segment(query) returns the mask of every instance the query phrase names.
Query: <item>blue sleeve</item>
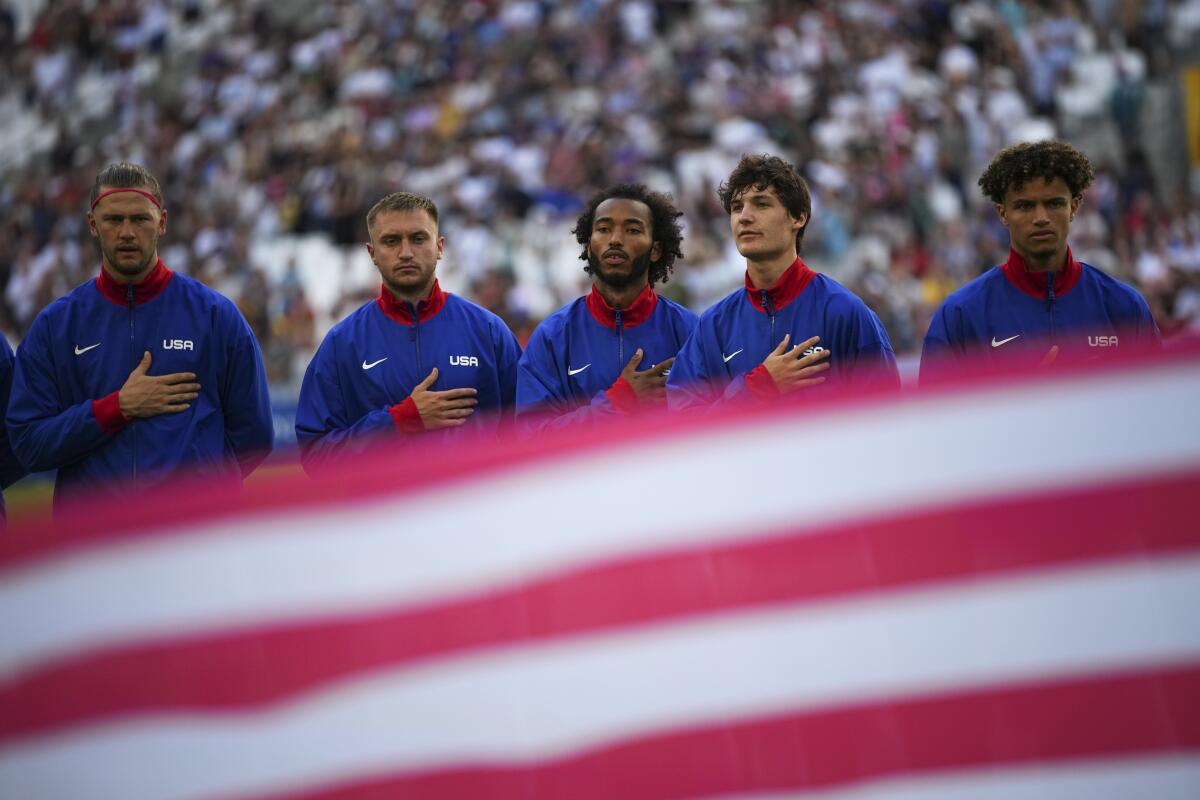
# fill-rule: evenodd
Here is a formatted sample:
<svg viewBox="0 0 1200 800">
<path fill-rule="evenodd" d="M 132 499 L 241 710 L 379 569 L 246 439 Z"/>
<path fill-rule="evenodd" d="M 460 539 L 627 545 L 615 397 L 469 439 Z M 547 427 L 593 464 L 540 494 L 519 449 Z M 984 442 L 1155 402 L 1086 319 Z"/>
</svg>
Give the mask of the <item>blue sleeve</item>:
<svg viewBox="0 0 1200 800">
<path fill-rule="evenodd" d="M 874 387 L 897 388 L 901 383 L 894 351 L 887 332 L 878 316 L 864 304 L 855 316 L 857 340 L 857 351 L 851 374 L 851 386 L 862 388 Z"/>
<path fill-rule="evenodd" d="M 552 334 L 548 333 L 545 325 L 540 325 L 535 330 L 518 364 L 517 377 L 516 413 L 522 434 L 531 434 L 547 430 L 561 429 L 600 418 L 617 416 L 621 413 L 611 404 L 603 391 L 597 392 L 589 404 L 578 405 L 562 382 L 560 366 L 561 357 L 554 351 Z"/>
<path fill-rule="evenodd" d="M 359 419 L 348 419 L 337 369 L 336 338 L 329 334 L 322 343 L 306 370 L 299 395 L 295 427 L 303 468 L 311 475 L 322 467 L 335 463 L 338 459 L 364 452 L 380 435 L 397 432 L 386 406 L 373 410 Z"/>
<path fill-rule="evenodd" d="M 17 459 L 12 450 L 6 427 L 0 418 L 0 487 L 7 488 L 28 473 Z M 14 355 L 11 347 L 3 336 L 0 336 L 0 409 L 7 410 L 9 403 L 14 371 Z"/>
<path fill-rule="evenodd" d="M 60 397 L 53 355 L 49 347 L 46 316 L 40 315 L 18 348 L 6 420 L 12 450 L 23 467 L 33 472 L 55 469 L 77 461 L 115 437 L 100 426 L 93 413 L 91 399 L 65 408 Z M 119 378 L 114 390 L 119 389 L 124 380 Z"/>
<path fill-rule="evenodd" d="M 1135 323 L 1136 339 L 1139 345 L 1149 348 L 1156 348 L 1161 347 L 1161 334 L 1148 305 L 1141 295 L 1134 291 L 1136 302 L 1136 319 Z"/>
<path fill-rule="evenodd" d="M 264 365 L 259 346 L 247 323 L 238 310 L 231 303 L 228 310 L 231 342 L 228 348 L 221 397 L 222 407 L 225 419 L 225 440 L 227 448 L 235 454 L 243 477 L 249 475 L 270 453 L 273 445 L 274 433 L 268 386 Z"/>
<path fill-rule="evenodd" d="M 522 354 L 520 345 L 512 331 L 498 318 L 494 322 L 494 335 L 499 382 L 501 393 L 501 406 L 504 417 L 511 419 L 517 401 L 519 364 Z"/>
<path fill-rule="evenodd" d="M 955 363 L 959 358 L 958 354 L 962 342 L 956 342 L 949 329 L 947 305 L 944 301 L 934 315 L 924 338 L 919 368 L 918 384 L 925 384 L 956 370 Z"/>
</svg>

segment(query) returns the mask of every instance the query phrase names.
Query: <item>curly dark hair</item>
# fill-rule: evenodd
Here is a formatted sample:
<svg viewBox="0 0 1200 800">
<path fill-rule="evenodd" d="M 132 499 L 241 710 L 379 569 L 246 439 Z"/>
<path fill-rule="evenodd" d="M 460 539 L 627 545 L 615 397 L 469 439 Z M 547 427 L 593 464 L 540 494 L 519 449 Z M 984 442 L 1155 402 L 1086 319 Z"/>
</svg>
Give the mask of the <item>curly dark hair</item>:
<svg viewBox="0 0 1200 800">
<path fill-rule="evenodd" d="M 743 154 L 738 164 L 727 180 L 718 187 L 718 194 L 726 214 L 730 214 L 733 200 L 752 187 L 759 192 L 773 186 L 783 205 L 794 219 L 805 216 L 805 224 L 796 232 L 796 250 L 800 253 L 804 232 L 811 218 L 811 197 L 807 183 L 794 166 L 778 156 Z"/>
<path fill-rule="evenodd" d="M 1043 178 L 1048 182 L 1060 177 L 1067 185 L 1073 198 L 1079 198 L 1094 179 L 1094 170 L 1087 156 L 1070 144 L 1056 141 L 1037 141 L 1017 144 L 1001 150 L 984 171 L 978 181 L 984 195 L 997 204 L 1003 204 L 1006 193 L 1011 189 L 1022 186 L 1033 178 Z"/>
<path fill-rule="evenodd" d="M 681 250 L 682 230 L 677 220 L 683 215 L 673 205 L 673 199 L 669 194 L 651 191 L 644 183 L 613 185 L 594 194 L 577 220 L 573 233 L 578 243 L 582 245 L 581 259 L 586 263 L 584 270 L 590 275 L 593 271 L 588 258 L 588 253 L 596 209 L 604 201 L 615 198 L 639 201 L 647 205 L 651 212 L 651 240 L 660 244 L 660 259 L 651 263 L 648 279 L 650 285 L 668 281 L 676 259 L 684 257 Z"/>
</svg>

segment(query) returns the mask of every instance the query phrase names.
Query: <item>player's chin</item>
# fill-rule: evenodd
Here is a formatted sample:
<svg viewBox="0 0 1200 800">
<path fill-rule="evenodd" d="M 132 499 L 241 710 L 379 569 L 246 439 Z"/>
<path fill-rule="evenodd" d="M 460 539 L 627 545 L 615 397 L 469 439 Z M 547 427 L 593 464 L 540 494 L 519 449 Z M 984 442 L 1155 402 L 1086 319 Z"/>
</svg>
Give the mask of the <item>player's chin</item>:
<svg viewBox="0 0 1200 800">
<path fill-rule="evenodd" d="M 765 253 L 765 248 L 761 246 L 760 240 L 754 238 L 744 239 L 737 240 L 736 245 L 740 255 L 746 258 L 755 258 L 762 257 Z"/>
</svg>

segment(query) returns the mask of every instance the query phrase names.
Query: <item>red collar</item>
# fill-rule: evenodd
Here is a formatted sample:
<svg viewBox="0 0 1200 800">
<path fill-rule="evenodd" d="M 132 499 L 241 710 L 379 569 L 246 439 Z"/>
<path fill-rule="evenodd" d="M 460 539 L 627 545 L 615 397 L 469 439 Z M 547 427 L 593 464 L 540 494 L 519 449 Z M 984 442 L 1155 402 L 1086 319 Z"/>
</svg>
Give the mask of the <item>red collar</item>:
<svg viewBox="0 0 1200 800">
<path fill-rule="evenodd" d="M 1025 293 L 1036 298 L 1044 298 L 1047 293 L 1047 280 L 1045 272 L 1033 272 L 1028 269 L 1025 259 L 1011 247 L 1008 260 L 1001 266 L 1001 270 L 1014 287 Z M 1081 264 L 1074 259 L 1069 246 L 1066 255 L 1066 267 L 1055 272 L 1054 291 L 1056 296 L 1064 295 L 1074 287 L 1081 274 Z"/>
<path fill-rule="evenodd" d="M 647 320 L 657 305 L 658 297 L 648 283 L 627 308 L 621 310 L 623 327 L 633 327 L 641 324 Z M 585 298 L 586 306 L 595 320 L 606 327 L 614 329 L 616 325 L 616 309 L 611 308 L 593 283 L 591 291 Z"/>
<path fill-rule="evenodd" d="M 781 309 L 798 297 L 816 274 L 798 256 L 772 287 L 764 291 L 770 296 L 775 311 Z M 763 291 L 753 285 L 748 269 L 745 278 L 745 286 L 748 298 L 756 309 L 765 312 L 762 295 Z"/>
<path fill-rule="evenodd" d="M 135 305 L 141 305 L 156 297 L 164 290 L 174 274 L 160 258 L 156 264 L 142 280 L 134 284 L 133 301 Z M 128 284 L 118 282 L 102 266 L 96 281 L 97 288 L 104 297 L 115 304 L 123 306 L 128 304 Z"/>
<path fill-rule="evenodd" d="M 411 307 L 407 301 L 397 299 L 388 289 L 386 285 L 381 283 L 381 290 L 376 302 L 384 314 L 396 322 L 407 325 L 413 323 Z M 438 313 L 445 304 L 448 294 L 441 290 L 439 282 L 435 279 L 429 295 L 417 305 L 419 322 L 424 322 Z"/>
</svg>

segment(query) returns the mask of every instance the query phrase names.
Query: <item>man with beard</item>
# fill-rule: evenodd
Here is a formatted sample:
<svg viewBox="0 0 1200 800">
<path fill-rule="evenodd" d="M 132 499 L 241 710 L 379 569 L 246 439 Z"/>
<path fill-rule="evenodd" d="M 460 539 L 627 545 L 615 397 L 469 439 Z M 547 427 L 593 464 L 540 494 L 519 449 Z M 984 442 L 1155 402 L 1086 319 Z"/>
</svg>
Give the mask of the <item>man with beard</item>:
<svg viewBox="0 0 1200 800">
<path fill-rule="evenodd" d="M 588 420 L 626 415 L 639 409 L 665 406 L 665 382 L 677 351 L 696 327 L 697 315 L 655 292 L 653 286 L 669 277 L 676 258 L 682 257 L 679 215 L 668 195 L 655 192 L 640 184 L 619 184 L 593 195 L 573 231 L 593 281 L 592 291 L 546 318 L 533 333 L 519 363 L 517 389 L 517 414 L 526 432 L 561 427 Z"/>
<path fill-rule="evenodd" d="M 493 434 L 514 400 L 516 368 L 521 347 L 498 316 L 440 288 L 434 271 L 446 244 L 439 232 L 437 206 L 427 197 L 399 191 L 383 198 L 369 210 L 366 219 L 370 241 L 366 247 L 382 279 L 379 297 L 361 306 L 329 331 L 307 369 L 302 383 L 295 425 L 304 468 L 310 475 L 381 442 L 397 439 L 444 443 L 482 432 Z"/>
<path fill-rule="evenodd" d="M 194 280 L 171 271 L 158 256 L 158 239 L 165 233 L 168 217 L 159 183 L 143 166 L 117 162 L 100 171 L 91 190 L 88 224 L 103 257 L 99 275 L 46 307 L 36 318 L 18 350 L 7 421 L 14 454 L 31 471 L 56 469 L 55 509 L 76 496 L 100 492 L 127 497 L 128 489 L 149 489 L 185 469 L 235 486 L 268 455 L 274 438 L 267 384 L 259 346 L 233 302 Z"/>
<path fill-rule="evenodd" d="M 811 201 L 806 181 L 791 164 L 776 156 L 745 156 L 717 192 L 728 215 L 738 251 L 746 260 L 745 285 L 703 313 L 697 331 L 682 348 L 667 385 L 671 408 L 704 408 L 739 398 L 771 399 L 800 390 L 810 391 L 824 384 L 856 389 L 899 386 L 899 377 L 892 346 L 882 323 L 863 301 L 829 277 L 809 269 L 799 255 L 803 235 L 811 214 Z"/>
<path fill-rule="evenodd" d="M 924 341 L 920 372 L 921 382 L 999 362 L 1033 366 L 1096 359 L 1116 353 L 1121 346 L 1158 347 L 1159 332 L 1146 302 L 1133 288 L 1074 258 L 1067 241 L 1069 228 L 1094 177 L 1092 165 L 1084 154 L 1065 142 L 1044 141 L 1014 145 L 1000 152 L 977 181 L 1011 235 L 1008 261 L 989 270 L 950 295 L 934 315 Z"/>
</svg>

